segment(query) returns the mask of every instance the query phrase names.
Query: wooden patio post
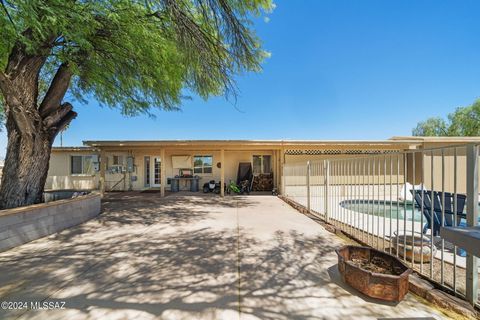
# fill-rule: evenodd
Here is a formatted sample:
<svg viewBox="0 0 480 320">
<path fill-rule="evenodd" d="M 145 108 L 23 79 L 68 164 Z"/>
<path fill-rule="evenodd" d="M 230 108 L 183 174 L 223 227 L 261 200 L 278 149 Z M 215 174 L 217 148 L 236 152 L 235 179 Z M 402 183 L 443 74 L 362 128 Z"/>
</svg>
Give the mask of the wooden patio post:
<svg viewBox="0 0 480 320">
<path fill-rule="evenodd" d="M 285 149 L 283 146 L 281 149 L 280 159 L 281 157 L 280 170 L 280 186 L 281 186 L 280 190 L 280 194 L 283 195 L 285 194 L 285 190 L 284 174 L 285 156 Z"/>
<path fill-rule="evenodd" d="M 277 157 L 276 158 L 276 164 L 277 164 L 276 168 L 276 172 L 277 178 L 276 183 L 277 193 L 281 195 L 282 172 L 281 174 L 281 150 L 276 150 Z"/>
<path fill-rule="evenodd" d="M 273 180 L 273 187 L 275 188 L 277 184 L 277 160 L 276 162 L 277 155 L 276 150 L 272 150 L 272 166 Z"/>
<path fill-rule="evenodd" d="M 224 189 L 225 181 L 225 151 L 223 148 L 220 152 L 220 194 L 223 198 L 225 195 L 225 187 Z"/>
<path fill-rule="evenodd" d="M 221 196 L 224 197 L 224 193 L 225 175 L 225 153 L 224 149 L 221 149 L 221 157 L 220 161 L 221 165 L 221 177 L 220 186 Z"/>
</svg>

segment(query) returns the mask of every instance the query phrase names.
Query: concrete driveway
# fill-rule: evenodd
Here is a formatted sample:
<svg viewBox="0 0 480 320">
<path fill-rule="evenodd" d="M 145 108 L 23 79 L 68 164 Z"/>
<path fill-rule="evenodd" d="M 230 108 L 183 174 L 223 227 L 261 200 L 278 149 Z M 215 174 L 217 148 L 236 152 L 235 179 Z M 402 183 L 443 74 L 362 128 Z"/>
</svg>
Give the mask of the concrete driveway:
<svg viewBox="0 0 480 320">
<path fill-rule="evenodd" d="M 47 302 L 45 310 L 32 310 L 31 304 L 19 310 L 1 310 L 1 319 L 242 319 L 366 319 L 416 317 L 442 317 L 438 311 L 424 304 L 411 294 L 400 304 L 381 303 L 371 300 L 344 286 L 339 279 L 334 250 L 342 241 L 274 196 L 227 197 L 223 199 L 213 196 L 170 196 L 162 199 L 156 194 L 124 193 L 110 195 L 104 200 L 104 212 L 99 218 L 52 236 L 38 240 L 0 254 L 0 300 L 14 302 Z"/>
</svg>

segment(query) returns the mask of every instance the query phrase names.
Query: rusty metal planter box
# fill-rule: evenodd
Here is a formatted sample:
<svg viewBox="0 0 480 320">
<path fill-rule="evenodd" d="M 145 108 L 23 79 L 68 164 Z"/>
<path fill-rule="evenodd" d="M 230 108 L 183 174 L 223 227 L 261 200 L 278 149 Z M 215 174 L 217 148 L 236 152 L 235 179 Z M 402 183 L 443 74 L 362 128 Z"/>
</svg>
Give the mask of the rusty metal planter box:
<svg viewBox="0 0 480 320">
<path fill-rule="evenodd" d="M 408 292 L 409 275 L 412 271 L 397 258 L 389 254 L 372 248 L 347 245 L 336 250 L 338 257 L 338 268 L 344 282 L 361 292 L 370 297 L 388 301 L 401 301 Z M 365 259 L 371 262 L 373 258 L 380 258 L 391 266 L 393 270 L 397 270 L 398 275 L 385 274 L 372 272 L 354 264 L 351 259 Z"/>
</svg>

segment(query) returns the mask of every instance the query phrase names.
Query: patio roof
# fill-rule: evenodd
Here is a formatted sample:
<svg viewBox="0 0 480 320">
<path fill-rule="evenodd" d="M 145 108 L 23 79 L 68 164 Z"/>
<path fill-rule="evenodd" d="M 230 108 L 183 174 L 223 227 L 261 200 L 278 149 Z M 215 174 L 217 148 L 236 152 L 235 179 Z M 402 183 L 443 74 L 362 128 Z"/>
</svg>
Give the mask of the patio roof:
<svg viewBox="0 0 480 320">
<path fill-rule="evenodd" d="M 320 148 L 345 147 L 349 148 L 354 147 L 389 149 L 393 148 L 397 149 L 401 149 L 422 144 L 411 140 L 392 140 L 387 140 L 102 140 L 92 141 L 94 140 L 83 141 L 84 145 L 94 147 L 104 148 L 119 147 L 141 148 L 146 147 L 210 147 L 223 148 L 227 149 L 232 148 L 258 148 L 258 147 L 278 149 L 285 148 L 305 148 L 309 149 Z"/>
<path fill-rule="evenodd" d="M 86 140 L 82 142 L 84 146 L 68 147 L 54 147 L 53 151 L 88 151 L 102 149 L 116 149 L 121 148 L 138 149 L 161 148 L 173 148 L 184 149 L 188 148 L 211 149 L 239 150 L 246 149 L 261 149 L 310 150 L 345 149 L 382 150 L 399 150 L 420 148 L 425 145 L 437 144 L 441 145 L 450 144 L 480 143 L 480 137 L 425 137 L 403 136 L 395 136 L 385 140 L 222 140 L 218 139 L 210 140 Z"/>
</svg>

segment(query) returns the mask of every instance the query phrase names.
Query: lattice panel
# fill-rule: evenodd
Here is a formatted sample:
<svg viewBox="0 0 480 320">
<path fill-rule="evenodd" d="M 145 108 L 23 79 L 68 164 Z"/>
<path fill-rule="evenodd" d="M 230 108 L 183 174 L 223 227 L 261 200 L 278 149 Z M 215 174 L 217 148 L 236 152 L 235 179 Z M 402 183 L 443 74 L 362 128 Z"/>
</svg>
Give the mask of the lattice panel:
<svg viewBox="0 0 480 320">
<path fill-rule="evenodd" d="M 373 154 L 385 154 L 398 153 L 398 150 L 366 150 L 354 149 L 350 150 L 332 149 L 324 149 L 320 150 L 316 149 L 312 150 L 312 149 L 305 150 L 295 149 L 289 149 L 284 151 L 286 155 L 339 155 L 343 154 L 352 155 L 357 155 L 366 154 L 364 155 Z"/>
</svg>

